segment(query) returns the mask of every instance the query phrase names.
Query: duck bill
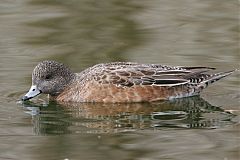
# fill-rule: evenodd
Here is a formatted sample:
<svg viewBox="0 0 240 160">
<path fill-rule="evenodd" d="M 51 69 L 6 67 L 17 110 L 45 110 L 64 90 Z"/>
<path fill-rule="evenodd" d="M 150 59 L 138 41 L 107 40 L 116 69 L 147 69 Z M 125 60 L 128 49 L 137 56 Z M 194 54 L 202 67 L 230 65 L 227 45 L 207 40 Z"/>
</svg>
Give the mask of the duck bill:
<svg viewBox="0 0 240 160">
<path fill-rule="evenodd" d="M 36 85 L 32 85 L 30 89 L 26 95 L 22 97 L 22 101 L 25 101 L 30 99 L 42 93 L 41 92 L 41 91 L 37 89 L 37 86 Z"/>
</svg>

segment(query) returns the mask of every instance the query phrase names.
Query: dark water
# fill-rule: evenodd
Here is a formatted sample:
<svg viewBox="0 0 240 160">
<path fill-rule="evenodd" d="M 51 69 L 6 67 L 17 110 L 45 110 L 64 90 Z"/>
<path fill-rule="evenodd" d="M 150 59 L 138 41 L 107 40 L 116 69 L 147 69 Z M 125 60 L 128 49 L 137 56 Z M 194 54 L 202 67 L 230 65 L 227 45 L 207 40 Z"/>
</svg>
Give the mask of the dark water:
<svg viewBox="0 0 240 160">
<path fill-rule="evenodd" d="M 23 159 L 27 160 L 38 159 L 50 160 L 55 159 L 67 159 L 71 160 L 86 159 L 115 159 L 128 160 L 132 159 L 143 160 L 167 159 L 182 160 L 202 159 L 221 160 L 236 160 L 240 158 L 239 121 L 240 114 L 239 105 L 239 73 L 235 73 L 211 86 L 202 93 L 200 97 L 195 97 L 154 103 L 114 104 L 58 104 L 54 102 L 48 102 L 46 96 L 41 96 L 29 102 L 23 104 L 17 100 L 28 90 L 31 84 L 31 73 L 34 66 L 41 60 L 52 59 L 65 63 L 76 72 L 97 63 L 116 61 L 134 61 L 146 63 L 159 63 L 171 65 L 199 66 L 200 65 L 216 67 L 224 71 L 239 67 L 239 5 L 237 0 L 222 0 L 210 1 L 195 0 L 191 1 L 185 0 L 174 1 L 164 0 L 133 1 L 125 0 L 110 0 L 106 1 L 88 0 L 77 1 L 73 0 L 1 0 L 0 5 L 0 116 L 0 159 Z"/>
</svg>

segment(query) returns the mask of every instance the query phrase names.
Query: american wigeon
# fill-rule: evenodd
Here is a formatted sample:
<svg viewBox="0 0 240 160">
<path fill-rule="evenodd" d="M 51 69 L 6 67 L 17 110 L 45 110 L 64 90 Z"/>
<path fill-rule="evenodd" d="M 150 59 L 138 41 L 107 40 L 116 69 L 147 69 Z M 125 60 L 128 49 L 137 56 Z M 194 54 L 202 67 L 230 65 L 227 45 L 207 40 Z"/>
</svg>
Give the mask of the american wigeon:
<svg viewBox="0 0 240 160">
<path fill-rule="evenodd" d="M 208 67 L 174 67 L 157 64 L 142 64 L 130 62 L 117 62 L 102 64 L 98 64 L 79 73 L 74 73 L 67 67 L 64 64 L 53 61 L 48 61 L 48 60 L 39 63 L 32 72 L 32 85 L 29 91 L 22 99 L 24 101 L 32 98 L 41 93 L 48 94 L 54 99 L 58 101 L 69 102 L 107 102 L 111 103 L 120 102 L 149 102 L 161 100 L 166 100 L 197 95 L 210 84 L 232 73 L 234 71 L 223 72 L 212 74 L 205 73 L 208 71 L 215 69 Z"/>
</svg>

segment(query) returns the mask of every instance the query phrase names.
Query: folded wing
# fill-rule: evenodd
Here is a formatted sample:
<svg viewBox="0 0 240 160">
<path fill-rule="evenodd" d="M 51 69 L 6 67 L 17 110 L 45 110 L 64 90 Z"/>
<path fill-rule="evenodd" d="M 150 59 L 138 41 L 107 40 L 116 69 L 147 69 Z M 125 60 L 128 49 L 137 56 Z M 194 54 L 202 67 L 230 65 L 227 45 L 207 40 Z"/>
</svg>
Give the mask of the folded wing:
<svg viewBox="0 0 240 160">
<path fill-rule="evenodd" d="M 211 75 L 204 73 L 210 70 L 212 70 L 215 68 L 203 67 L 175 67 L 165 66 L 154 64 L 145 65 L 137 64 L 133 63 L 135 64 L 122 65 L 122 66 L 118 64 L 118 67 L 113 66 L 116 64 L 111 63 L 111 65 L 106 66 L 102 70 L 104 73 L 102 77 L 98 77 L 100 83 L 109 83 L 124 87 L 130 87 L 136 85 L 143 85 L 166 86 L 174 86 L 188 84 L 194 84 L 199 83 L 203 81 L 206 81 Z"/>
</svg>

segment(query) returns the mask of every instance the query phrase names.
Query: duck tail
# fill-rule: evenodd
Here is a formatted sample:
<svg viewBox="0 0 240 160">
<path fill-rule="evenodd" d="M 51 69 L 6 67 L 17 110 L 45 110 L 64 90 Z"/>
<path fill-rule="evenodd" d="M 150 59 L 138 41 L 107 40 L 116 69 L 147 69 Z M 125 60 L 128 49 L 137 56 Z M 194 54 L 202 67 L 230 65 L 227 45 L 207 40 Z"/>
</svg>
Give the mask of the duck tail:
<svg viewBox="0 0 240 160">
<path fill-rule="evenodd" d="M 213 83 L 231 74 L 236 71 L 239 71 L 239 69 L 237 69 L 233 70 L 224 72 L 222 72 L 217 73 L 209 75 L 207 76 L 209 77 L 204 80 L 200 82 L 198 86 L 202 89 L 207 87 L 208 85 Z"/>
</svg>

